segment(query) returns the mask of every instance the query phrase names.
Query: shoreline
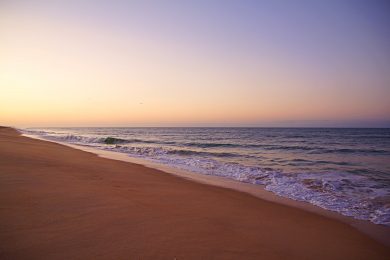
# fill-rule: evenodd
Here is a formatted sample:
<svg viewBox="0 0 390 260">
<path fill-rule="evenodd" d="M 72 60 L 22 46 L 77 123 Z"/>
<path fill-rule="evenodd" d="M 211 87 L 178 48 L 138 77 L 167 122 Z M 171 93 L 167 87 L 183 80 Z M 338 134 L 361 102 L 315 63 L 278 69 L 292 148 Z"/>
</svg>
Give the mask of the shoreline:
<svg viewBox="0 0 390 260">
<path fill-rule="evenodd" d="M 290 198 L 280 196 L 270 191 L 265 190 L 264 186 L 241 182 L 231 179 L 219 176 L 207 175 L 191 172 L 141 158 L 132 157 L 124 153 L 99 149 L 92 147 L 85 146 L 58 141 L 48 140 L 38 136 L 20 133 L 22 134 L 20 135 L 39 140 L 60 144 L 66 146 L 83 151 L 93 153 L 100 157 L 109 159 L 122 161 L 140 165 L 165 172 L 185 179 L 203 184 L 230 189 L 248 194 L 260 199 L 292 207 L 340 221 L 349 225 L 379 242 L 389 247 L 390 247 L 390 227 L 378 224 L 375 224 L 369 221 L 356 219 L 356 218 L 345 216 L 337 212 L 328 210 L 312 204 L 308 202 L 294 200 Z"/>
<path fill-rule="evenodd" d="M 286 259 L 349 259 L 353 258 L 368 259 L 386 259 L 390 254 L 390 249 L 342 222 L 297 208 L 269 201 L 229 188 L 206 185 L 156 169 L 137 164 L 104 158 L 93 153 L 71 148 L 48 140 L 43 141 L 22 136 L 14 129 L 0 128 L 0 230 L 0 257 L 16 259 L 31 258 L 79 258 L 122 259 L 130 257 L 136 258 L 159 259 L 238 259 Z"/>
</svg>

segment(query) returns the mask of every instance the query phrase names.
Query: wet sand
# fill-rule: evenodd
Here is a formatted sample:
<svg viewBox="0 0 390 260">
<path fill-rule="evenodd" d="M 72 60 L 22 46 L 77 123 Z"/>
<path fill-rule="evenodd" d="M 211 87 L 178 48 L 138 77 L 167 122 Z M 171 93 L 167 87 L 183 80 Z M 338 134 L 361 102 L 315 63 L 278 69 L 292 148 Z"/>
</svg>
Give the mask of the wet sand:
<svg viewBox="0 0 390 260">
<path fill-rule="evenodd" d="M 229 189 L 202 184 L 172 175 L 159 170 L 136 164 L 98 157 L 94 154 L 78 150 L 58 144 L 20 136 L 14 129 L 0 127 L 0 259 L 189 259 L 390 259 L 390 249 L 342 222 L 303 210 L 260 199 L 251 195 Z"/>
</svg>

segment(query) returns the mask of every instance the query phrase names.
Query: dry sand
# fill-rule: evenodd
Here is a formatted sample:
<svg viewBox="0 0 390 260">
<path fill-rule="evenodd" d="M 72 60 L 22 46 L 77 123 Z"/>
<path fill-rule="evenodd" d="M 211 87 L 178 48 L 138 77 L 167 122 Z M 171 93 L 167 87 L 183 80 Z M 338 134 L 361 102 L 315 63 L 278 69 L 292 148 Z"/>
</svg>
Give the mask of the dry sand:
<svg viewBox="0 0 390 260">
<path fill-rule="evenodd" d="M 194 259 L 390 259 L 390 249 L 342 222 L 299 209 L 263 200 L 244 193 L 194 182 L 168 174 L 162 171 L 135 164 L 102 158 L 92 154 L 61 145 L 21 136 L 11 128 L 0 128 L 0 259 Z"/>
</svg>

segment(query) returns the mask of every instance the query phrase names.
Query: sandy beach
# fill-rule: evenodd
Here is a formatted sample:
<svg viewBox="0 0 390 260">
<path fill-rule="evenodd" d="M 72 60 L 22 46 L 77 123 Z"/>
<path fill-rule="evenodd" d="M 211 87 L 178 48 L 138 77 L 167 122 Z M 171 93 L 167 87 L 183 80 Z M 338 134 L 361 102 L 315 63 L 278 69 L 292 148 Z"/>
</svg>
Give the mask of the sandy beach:
<svg viewBox="0 0 390 260">
<path fill-rule="evenodd" d="M 390 249 L 342 222 L 299 209 L 263 200 L 241 192 L 194 182 L 145 166 L 98 157 L 94 154 L 78 150 L 58 144 L 24 137 L 12 128 L 0 128 L 0 259 L 7 259 L 287 259 L 389 259 Z"/>
</svg>

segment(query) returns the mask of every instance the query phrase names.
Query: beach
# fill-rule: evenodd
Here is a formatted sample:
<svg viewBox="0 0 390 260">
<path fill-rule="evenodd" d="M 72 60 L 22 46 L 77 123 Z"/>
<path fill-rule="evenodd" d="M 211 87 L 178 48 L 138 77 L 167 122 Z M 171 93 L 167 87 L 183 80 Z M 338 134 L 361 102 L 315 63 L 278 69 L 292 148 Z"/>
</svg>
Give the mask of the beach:
<svg viewBox="0 0 390 260">
<path fill-rule="evenodd" d="M 15 129 L 0 127 L 0 259 L 235 259 L 389 259 L 390 253 L 389 248 L 342 222 L 304 210 L 260 199 L 245 193 L 195 182 L 155 169 L 132 163 L 102 158 L 94 154 L 53 143 L 21 136 Z"/>
</svg>

